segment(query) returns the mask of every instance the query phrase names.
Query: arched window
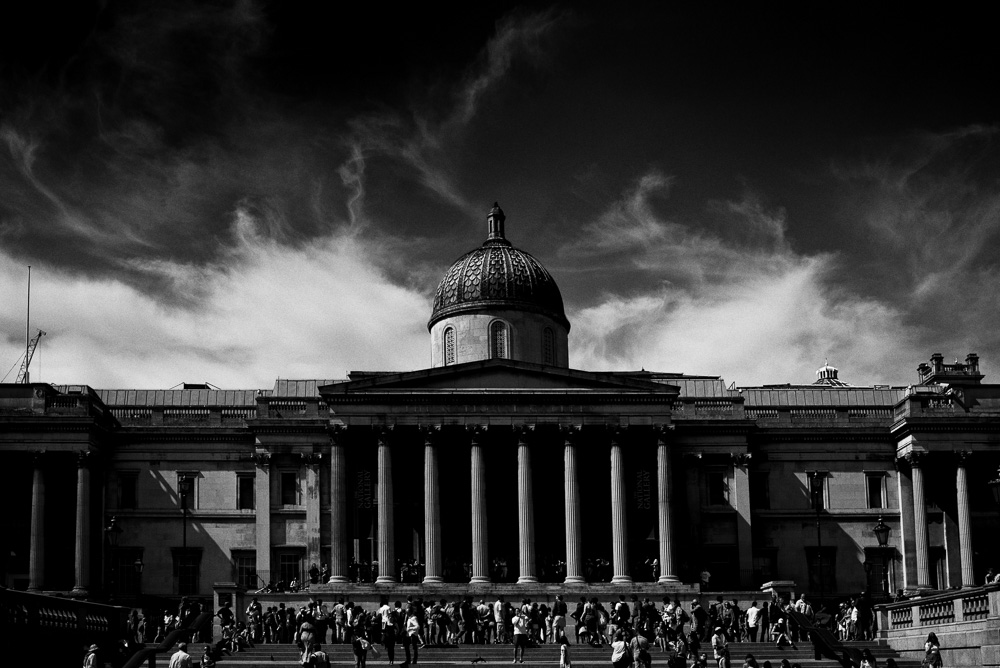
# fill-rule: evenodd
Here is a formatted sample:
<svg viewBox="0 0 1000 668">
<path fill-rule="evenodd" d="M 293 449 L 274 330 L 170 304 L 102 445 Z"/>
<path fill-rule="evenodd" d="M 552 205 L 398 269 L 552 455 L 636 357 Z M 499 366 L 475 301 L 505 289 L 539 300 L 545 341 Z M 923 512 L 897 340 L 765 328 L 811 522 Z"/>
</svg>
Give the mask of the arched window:
<svg viewBox="0 0 1000 668">
<path fill-rule="evenodd" d="M 450 327 L 444 331 L 444 364 L 455 364 L 455 327 Z"/>
<path fill-rule="evenodd" d="M 508 345 L 508 332 L 505 323 L 498 321 L 494 321 L 490 326 L 490 354 L 492 358 L 509 358 Z"/>
<path fill-rule="evenodd" d="M 456 360 L 456 336 L 454 328 L 450 327 L 444 331 L 444 352 L 445 364 L 448 365 L 455 364 Z"/>
<path fill-rule="evenodd" d="M 543 363 L 551 365 L 555 363 L 554 342 L 554 336 L 551 328 L 544 328 L 543 333 L 542 349 L 543 355 Z"/>
</svg>

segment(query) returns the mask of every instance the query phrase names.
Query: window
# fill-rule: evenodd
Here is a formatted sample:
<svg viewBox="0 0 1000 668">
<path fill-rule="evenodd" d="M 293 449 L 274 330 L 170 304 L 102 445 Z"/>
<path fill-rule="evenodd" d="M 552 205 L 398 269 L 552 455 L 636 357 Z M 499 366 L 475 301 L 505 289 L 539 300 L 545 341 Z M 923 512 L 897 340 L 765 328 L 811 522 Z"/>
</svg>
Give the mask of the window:
<svg viewBox="0 0 1000 668">
<path fill-rule="evenodd" d="M 241 551 L 233 550 L 232 555 L 233 580 L 240 586 L 248 590 L 254 590 L 258 589 L 256 568 L 256 552 L 251 550 Z"/>
<path fill-rule="evenodd" d="M 554 346 L 554 336 L 551 328 L 545 328 L 543 331 L 543 363 L 551 365 L 555 363 Z"/>
<path fill-rule="evenodd" d="M 285 583 L 285 586 L 294 579 L 299 579 L 301 555 L 297 552 L 283 552 L 278 554 L 278 566 L 279 580 Z"/>
<path fill-rule="evenodd" d="M 508 332 L 505 323 L 498 321 L 494 321 L 490 326 L 490 346 L 492 358 L 508 358 Z"/>
<path fill-rule="evenodd" d="M 810 508 L 816 511 L 826 509 L 827 505 L 825 495 L 826 479 L 827 473 L 819 471 L 811 471 L 807 473 L 807 478 L 810 496 Z"/>
<path fill-rule="evenodd" d="M 137 494 L 138 472 L 123 472 L 117 473 L 118 487 L 118 509 L 136 509 L 138 505 L 137 502 Z"/>
<path fill-rule="evenodd" d="M 138 594 L 140 574 L 137 572 L 135 564 L 137 560 L 141 560 L 142 548 L 134 548 L 120 547 L 113 548 L 110 558 L 111 568 L 109 586 L 117 594 Z"/>
<path fill-rule="evenodd" d="M 727 470 L 723 469 L 708 469 L 706 473 L 707 501 L 708 505 L 728 505 L 729 501 L 729 491 Z"/>
<path fill-rule="evenodd" d="M 448 365 L 456 363 L 456 336 L 454 328 L 448 327 L 444 333 L 444 342 L 445 364 Z"/>
<path fill-rule="evenodd" d="M 196 473 L 184 472 L 177 472 L 177 488 L 181 503 L 185 503 L 188 509 L 196 509 L 198 497 L 197 492 L 197 480 L 198 476 Z"/>
<path fill-rule="evenodd" d="M 237 475 L 237 508 L 241 510 L 250 510 L 254 509 L 254 492 L 255 478 L 254 474 L 245 473 L 241 473 Z"/>
<path fill-rule="evenodd" d="M 873 509 L 880 509 L 885 507 L 884 492 L 884 484 L 885 476 L 881 473 L 871 473 L 866 475 L 867 507 Z"/>
<path fill-rule="evenodd" d="M 177 593 L 181 595 L 195 594 L 199 593 L 201 548 L 173 548 L 173 555 L 174 575 Z"/>
<path fill-rule="evenodd" d="M 809 591 L 829 593 L 836 590 L 836 547 L 806 547 L 809 583 Z"/>
<path fill-rule="evenodd" d="M 280 478 L 281 494 L 281 501 L 282 505 L 298 505 L 298 484 L 297 473 L 294 471 L 283 471 Z"/>
<path fill-rule="evenodd" d="M 750 472 L 750 490 L 751 510 L 767 510 L 771 508 L 770 504 L 769 487 L 769 473 L 765 471 Z"/>
</svg>

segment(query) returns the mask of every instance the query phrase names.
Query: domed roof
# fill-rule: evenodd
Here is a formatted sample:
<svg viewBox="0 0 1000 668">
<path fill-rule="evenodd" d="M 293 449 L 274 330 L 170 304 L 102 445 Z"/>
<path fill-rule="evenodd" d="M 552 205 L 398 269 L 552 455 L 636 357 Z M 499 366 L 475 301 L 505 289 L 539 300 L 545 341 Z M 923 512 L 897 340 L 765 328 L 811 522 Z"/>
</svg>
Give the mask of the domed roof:
<svg viewBox="0 0 1000 668">
<path fill-rule="evenodd" d="M 532 255 L 513 246 L 503 235 L 504 213 L 495 203 L 488 217 L 489 236 L 482 246 L 467 253 L 457 260 L 445 274 L 438 286 L 428 329 L 441 319 L 461 313 L 479 311 L 489 308 L 527 310 L 548 315 L 569 329 L 570 325 L 565 315 L 561 294 L 552 276 Z"/>
</svg>

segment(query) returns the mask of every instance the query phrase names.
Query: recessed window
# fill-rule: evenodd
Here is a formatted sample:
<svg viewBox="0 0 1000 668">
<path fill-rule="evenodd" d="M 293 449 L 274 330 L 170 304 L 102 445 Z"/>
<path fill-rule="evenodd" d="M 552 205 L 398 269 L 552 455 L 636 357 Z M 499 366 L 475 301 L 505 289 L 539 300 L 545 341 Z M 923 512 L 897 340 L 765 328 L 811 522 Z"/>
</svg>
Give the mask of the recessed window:
<svg viewBox="0 0 1000 668">
<path fill-rule="evenodd" d="M 251 473 L 241 473 L 237 475 L 237 508 L 241 510 L 250 510 L 254 509 L 254 494 L 255 476 Z"/>
<path fill-rule="evenodd" d="M 251 550 L 234 550 L 232 553 L 232 565 L 234 581 L 240 586 L 248 590 L 255 590 L 262 586 L 257 584 L 256 563 L 256 552 Z"/>
<path fill-rule="evenodd" d="M 509 358 L 509 353 L 508 330 L 506 324 L 500 321 L 496 321 L 491 324 L 490 329 L 491 358 Z"/>
<path fill-rule="evenodd" d="M 765 510 L 770 509 L 769 480 L 769 473 L 766 471 L 755 471 L 750 473 L 750 488 L 751 510 Z"/>
<path fill-rule="evenodd" d="M 174 571 L 177 593 L 182 595 L 199 593 L 200 575 L 200 563 L 202 555 L 200 548 L 189 548 L 185 550 L 181 548 L 174 548 L 173 553 Z"/>
<path fill-rule="evenodd" d="M 298 477 L 296 472 L 292 471 L 285 471 L 281 473 L 280 481 L 281 491 L 281 499 L 282 505 L 298 505 Z"/>
<path fill-rule="evenodd" d="M 551 328 L 545 328 L 543 331 L 543 362 L 550 365 L 555 363 L 554 342 L 554 336 Z"/>
<path fill-rule="evenodd" d="M 444 335 L 445 363 L 447 365 L 454 364 L 456 361 L 456 336 L 454 328 L 449 327 L 445 330 Z"/>
<path fill-rule="evenodd" d="M 727 470 L 721 469 L 710 469 L 706 471 L 707 503 L 712 506 L 728 505 L 729 501 L 729 494 Z"/>
<path fill-rule="evenodd" d="M 867 507 L 873 509 L 880 509 L 885 507 L 884 492 L 884 484 L 885 476 L 879 472 L 875 474 L 866 474 Z"/>
<path fill-rule="evenodd" d="M 827 592 L 832 592 L 836 590 L 836 547 L 816 547 L 810 546 L 805 548 L 808 567 L 809 591 L 814 592 L 822 591 Z"/>
<path fill-rule="evenodd" d="M 807 473 L 808 477 L 807 479 L 810 497 L 810 508 L 816 511 L 823 510 L 827 508 L 826 489 L 826 483 L 827 473 L 813 471 Z"/>
<path fill-rule="evenodd" d="M 138 507 L 137 500 L 137 494 L 138 472 L 126 472 L 124 471 L 117 474 L 118 484 L 118 509 L 135 509 Z"/>
</svg>

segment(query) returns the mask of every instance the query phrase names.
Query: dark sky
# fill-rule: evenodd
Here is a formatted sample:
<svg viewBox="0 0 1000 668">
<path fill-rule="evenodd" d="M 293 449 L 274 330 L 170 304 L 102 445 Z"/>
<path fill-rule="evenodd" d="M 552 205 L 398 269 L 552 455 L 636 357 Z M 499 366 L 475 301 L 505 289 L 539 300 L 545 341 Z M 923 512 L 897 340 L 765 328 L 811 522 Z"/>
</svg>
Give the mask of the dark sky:
<svg viewBox="0 0 1000 668">
<path fill-rule="evenodd" d="M 0 270 L 3 279 L 1 364 L 13 365 L 23 345 L 25 265 L 33 265 L 33 324 L 49 332 L 40 351 L 42 380 L 109 386 L 162 386 L 205 380 L 226 387 L 268 387 L 275 377 L 342 377 L 349 368 L 419 368 L 430 362 L 426 326 L 433 290 L 450 263 L 485 237 L 485 214 L 495 199 L 505 208 L 510 240 L 537 256 L 560 283 L 571 323 L 571 365 L 589 369 L 639 368 L 722 375 L 737 384 L 807 382 L 827 358 L 849 383 L 912 383 L 915 366 L 936 351 L 952 358 L 978 351 L 988 375 L 1000 353 L 997 251 L 1000 205 L 995 84 L 999 53 L 988 21 L 969 12 L 918 14 L 912 4 L 759 7 L 707 4 L 696 9 L 664 3 L 482 4 L 456 9 L 339 4 L 235 2 L 89 2 L 23 4 L 0 27 Z"/>
</svg>

